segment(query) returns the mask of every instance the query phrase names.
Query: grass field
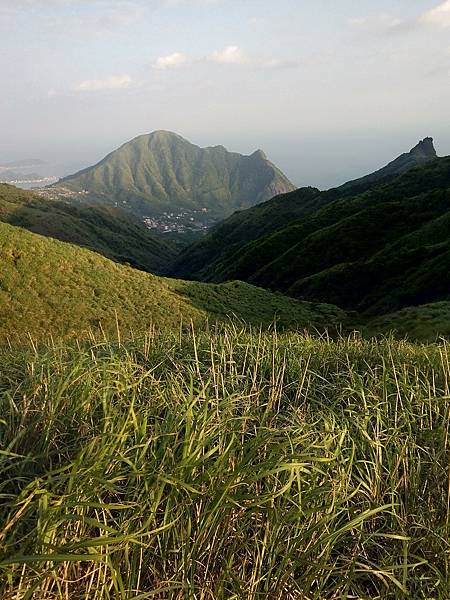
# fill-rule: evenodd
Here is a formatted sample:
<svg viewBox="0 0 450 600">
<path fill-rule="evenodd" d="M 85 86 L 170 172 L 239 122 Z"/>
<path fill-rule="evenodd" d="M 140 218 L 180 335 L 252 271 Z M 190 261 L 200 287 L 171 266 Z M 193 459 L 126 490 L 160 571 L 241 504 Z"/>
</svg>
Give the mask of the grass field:
<svg viewBox="0 0 450 600">
<path fill-rule="evenodd" d="M 450 598 L 450 489 L 449 484 L 450 348 L 447 344 L 420 346 L 391 340 L 365 341 L 357 337 L 335 341 L 296 334 L 242 330 L 230 327 L 194 333 L 148 334 L 145 339 L 124 342 L 99 340 L 68 345 L 42 345 L 0 350 L 0 596 L 2 600 L 209 599 L 445 599 Z"/>
<path fill-rule="evenodd" d="M 310 326 L 320 328 L 338 328 L 346 319 L 345 312 L 333 306 L 299 301 L 240 282 L 213 285 L 158 277 L 114 262 L 89 250 L 31 233 L 18 227 L 0 223 L 0 343 L 19 343 L 28 336 L 39 339 L 47 337 L 79 339 L 103 331 L 109 336 L 115 333 L 119 327 L 123 334 L 155 327 L 161 330 L 179 330 L 180 326 L 189 327 L 190 322 L 198 323 L 226 321 L 231 317 L 252 325 L 269 327 L 276 321 L 279 327 L 300 329 Z"/>
</svg>

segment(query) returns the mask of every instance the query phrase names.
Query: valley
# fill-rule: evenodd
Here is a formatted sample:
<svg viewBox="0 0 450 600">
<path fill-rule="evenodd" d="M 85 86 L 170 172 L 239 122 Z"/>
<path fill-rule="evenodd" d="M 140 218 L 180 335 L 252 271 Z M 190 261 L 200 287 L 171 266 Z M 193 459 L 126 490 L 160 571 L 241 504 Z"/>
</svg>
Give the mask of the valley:
<svg viewBox="0 0 450 600">
<path fill-rule="evenodd" d="M 398 328 L 399 335 L 410 335 L 421 341 L 432 341 L 447 331 L 444 315 L 449 296 L 448 258 L 450 162 L 448 157 L 438 158 L 431 138 L 426 138 L 415 147 L 375 173 L 327 191 L 311 188 L 302 188 L 282 194 L 243 210 L 216 224 L 217 212 L 207 207 L 183 208 L 183 201 L 170 210 L 152 209 L 150 215 L 136 213 L 127 200 L 104 201 L 90 186 L 79 190 L 60 184 L 31 192 L 19 192 L 12 186 L 0 185 L 0 221 L 52 238 L 85 247 L 111 260 L 151 273 L 187 280 L 186 289 L 196 280 L 214 284 L 239 281 L 283 295 L 283 302 L 297 301 L 336 307 L 342 316 L 341 331 L 359 330 L 376 334 L 376 323 L 385 334 Z M 139 138 L 139 143 L 149 143 L 155 155 L 169 144 L 185 146 L 187 142 L 173 134 L 158 132 Z M 408 332 L 402 310 L 416 308 L 414 325 Z M 241 311 L 235 306 L 228 315 L 239 315 Z M 227 310 L 225 301 L 219 312 L 224 317 Z M 197 161 L 198 148 L 189 160 Z M 328 326 L 336 329 L 336 321 L 332 319 Z M 276 309 L 268 320 L 278 318 Z M 300 319 L 299 326 L 308 325 Z M 15 289 L 8 292 L 14 298 Z"/>
<path fill-rule="evenodd" d="M 165 212 L 160 215 L 151 217 L 145 215 L 142 220 L 148 229 L 164 234 L 168 233 L 179 234 L 184 234 L 189 232 L 194 233 L 206 233 L 212 226 L 214 222 L 208 214 L 208 208 L 203 208 L 199 210 L 183 210 L 179 212 Z"/>
</svg>

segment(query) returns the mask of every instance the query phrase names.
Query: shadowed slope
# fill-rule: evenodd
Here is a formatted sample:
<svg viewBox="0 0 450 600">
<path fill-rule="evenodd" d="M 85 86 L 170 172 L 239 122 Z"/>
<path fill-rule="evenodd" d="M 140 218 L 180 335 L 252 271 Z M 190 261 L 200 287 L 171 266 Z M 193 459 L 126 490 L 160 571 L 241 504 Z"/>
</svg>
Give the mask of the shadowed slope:
<svg viewBox="0 0 450 600">
<path fill-rule="evenodd" d="M 0 184 L 0 221 L 19 226 L 39 234 L 86 247 L 116 261 L 130 264 L 135 268 L 156 273 L 164 273 L 176 254 L 174 249 L 170 244 L 153 234 L 136 219 L 118 208 L 97 207 L 60 201 L 47 200 L 35 194 L 10 186 Z"/>
<path fill-rule="evenodd" d="M 337 190 L 318 194 L 312 198 L 312 205 L 301 201 L 301 189 L 289 196 L 298 195 L 301 217 L 288 225 L 250 240 L 227 244 L 234 234 L 227 235 L 226 225 L 220 226 L 205 240 L 182 253 L 176 265 L 184 276 L 198 277 L 211 281 L 239 279 L 306 300 L 328 302 L 353 310 L 377 312 L 389 312 L 407 306 L 445 300 L 449 297 L 450 246 L 450 158 L 439 158 L 422 167 L 414 168 L 385 184 L 376 184 L 364 192 L 354 196 L 339 196 Z M 253 210 L 245 213 L 245 222 L 250 222 Z"/>
</svg>

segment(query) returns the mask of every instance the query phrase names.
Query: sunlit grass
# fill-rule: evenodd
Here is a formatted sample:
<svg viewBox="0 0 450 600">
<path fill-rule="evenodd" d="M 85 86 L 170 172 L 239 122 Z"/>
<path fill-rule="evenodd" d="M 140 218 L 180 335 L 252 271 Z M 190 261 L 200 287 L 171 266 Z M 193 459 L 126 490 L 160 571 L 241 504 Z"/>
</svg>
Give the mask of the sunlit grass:
<svg viewBox="0 0 450 600">
<path fill-rule="evenodd" d="M 0 351 L 0 598 L 5 599 L 137 599 L 149 598 L 200 599 L 449 598 L 449 399 L 450 370 L 448 345 L 416 346 L 391 340 L 367 342 L 357 337 L 337 340 L 236 329 L 230 326 L 203 333 L 149 334 L 145 339 L 125 342 L 92 341 L 66 346 L 52 344 Z"/>
</svg>

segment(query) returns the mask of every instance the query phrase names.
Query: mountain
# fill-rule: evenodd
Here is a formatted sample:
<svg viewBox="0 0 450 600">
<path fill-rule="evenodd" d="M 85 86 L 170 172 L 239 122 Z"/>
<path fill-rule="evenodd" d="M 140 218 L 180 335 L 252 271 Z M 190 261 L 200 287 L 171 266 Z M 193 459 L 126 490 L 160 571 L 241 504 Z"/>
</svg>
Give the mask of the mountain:
<svg viewBox="0 0 450 600">
<path fill-rule="evenodd" d="M 31 182 L 36 181 L 42 179 L 42 176 L 36 173 L 22 173 L 14 171 L 7 169 L 4 170 L 0 169 L 0 183 L 19 181 L 23 181 L 23 182 L 27 181 Z"/>
<path fill-rule="evenodd" d="M 0 184 L 0 221 L 19 226 L 39 234 L 86 247 L 118 262 L 128 263 L 139 269 L 155 273 L 164 273 L 173 260 L 176 253 L 172 245 L 152 233 L 131 215 L 117 208 L 97 207 L 47 199 L 40 196 L 41 192 L 24 191 L 9 185 Z"/>
<path fill-rule="evenodd" d="M 431 161 L 432 154 L 437 158 L 431 138 L 427 138 L 408 153 L 404 154 L 382 169 L 373 174 L 324 192 L 312 187 L 298 189 L 290 193 L 278 196 L 262 204 L 244 211 L 237 212 L 211 230 L 207 236 L 185 249 L 178 258 L 173 268 L 173 273 L 177 276 L 193 279 L 212 280 L 221 280 L 229 275 L 223 271 L 229 262 L 233 265 L 235 259 L 240 263 L 246 262 L 246 257 L 241 255 L 245 245 L 280 231 L 280 246 L 273 247 L 273 254 L 286 250 L 297 240 L 295 230 L 285 229 L 299 224 L 307 217 L 314 214 L 320 209 L 340 199 L 350 198 L 379 183 L 395 179 L 394 169 L 410 170 L 405 167 L 410 164 L 410 169 Z M 250 276 L 252 271 L 262 267 L 271 255 L 271 247 L 263 249 L 256 243 L 251 246 L 253 265 L 249 264 L 239 276 L 243 278 Z M 430 159 L 423 158 L 426 154 Z"/>
<path fill-rule="evenodd" d="M 13 161 L 5 163 L 0 164 L 0 168 L 23 169 L 27 169 L 37 167 L 45 166 L 46 164 L 45 162 L 39 159 L 22 159 L 24 160 Z"/>
<path fill-rule="evenodd" d="M 407 153 L 401 155 L 384 167 L 366 176 L 346 183 L 338 189 L 342 192 L 347 191 L 355 192 L 363 190 L 375 183 L 387 182 L 391 178 L 399 175 L 417 166 L 423 166 L 437 158 L 437 154 L 431 137 L 426 137 Z"/>
<path fill-rule="evenodd" d="M 278 194 L 293 190 L 294 186 L 266 157 L 260 149 L 249 156 L 229 152 L 222 146 L 201 148 L 189 142 L 178 135 L 167 131 L 157 131 L 148 135 L 139 136 L 111 153 L 96 165 L 60 180 L 56 185 L 73 192 L 88 191 L 88 201 L 111 206 L 120 206 L 138 216 L 155 216 L 174 211 L 181 221 L 198 220 L 204 222 L 213 222 L 228 216 L 235 210 L 252 206 L 265 201 Z"/>
<path fill-rule="evenodd" d="M 349 310 L 378 314 L 399 310 L 405 307 L 450 299 L 450 157 L 434 159 L 381 183 L 377 178 L 365 191 L 354 194 L 346 187 L 326 192 L 304 189 L 235 215 L 213 230 L 210 235 L 181 254 L 173 270 L 177 275 L 212 281 L 239 279 L 270 289 L 281 291 L 297 298 L 333 303 Z M 281 214 L 284 202 L 289 208 L 285 215 Z M 245 226 L 248 230 L 247 238 L 243 234 Z"/>
<path fill-rule="evenodd" d="M 32 233 L 18 227 L 0 222 L 0 341 L 24 339 L 27 334 L 39 337 L 51 335 L 84 337 L 91 331 L 112 334 L 119 328 L 124 336 L 132 330 L 140 335 L 150 326 L 178 331 L 183 324 L 189 328 L 190 322 L 204 323 L 207 318 L 213 322 L 233 317 L 250 324 L 268 326 L 276 320 L 280 327 L 335 326 L 345 320 L 345 313 L 334 307 L 304 303 L 239 282 L 218 285 L 187 282 L 162 278 L 115 263 L 89 250 Z"/>
</svg>

